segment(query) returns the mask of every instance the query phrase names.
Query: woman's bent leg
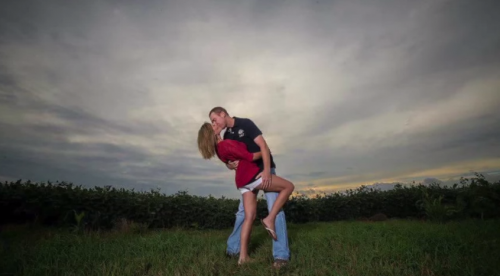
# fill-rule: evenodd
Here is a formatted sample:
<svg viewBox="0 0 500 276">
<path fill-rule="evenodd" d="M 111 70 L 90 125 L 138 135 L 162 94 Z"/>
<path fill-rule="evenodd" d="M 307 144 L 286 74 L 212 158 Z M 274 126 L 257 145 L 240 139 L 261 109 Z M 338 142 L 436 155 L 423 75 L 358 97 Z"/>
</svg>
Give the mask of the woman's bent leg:
<svg viewBox="0 0 500 276">
<path fill-rule="evenodd" d="M 272 175 L 272 183 L 270 187 L 264 191 L 276 192 L 280 192 L 275 202 L 267 217 L 262 220 L 267 226 L 269 228 L 275 231 L 275 220 L 278 213 L 286 202 L 294 190 L 294 185 L 289 181 L 276 175 Z M 261 187 L 259 185 L 257 188 Z"/>
<path fill-rule="evenodd" d="M 249 260 L 248 252 L 248 248 L 252 227 L 253 221 L 255 220 L 257 203 L 256 198 L 256 194 L 250 191 L 243 194 L 243 202 L 245 213 L 245 218 L 242 226 L 241 237 L 240 255 L 239 262 L 240 264 L 245 262 Z"/>
</svg>

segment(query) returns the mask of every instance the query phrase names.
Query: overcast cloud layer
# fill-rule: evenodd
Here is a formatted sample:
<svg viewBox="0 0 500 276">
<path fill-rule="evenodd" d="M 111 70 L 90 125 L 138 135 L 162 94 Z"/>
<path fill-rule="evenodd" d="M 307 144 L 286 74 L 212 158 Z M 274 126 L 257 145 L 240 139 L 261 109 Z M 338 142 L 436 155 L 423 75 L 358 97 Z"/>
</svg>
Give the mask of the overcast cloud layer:
<svg viewBox="0 0 500 276">
<path fill-rule="evenodd" d="M 251 118 L 261 129 L 276 159 L 278 173 L 294 182 L 299 190 L 339 190 L 377 182 L 386 183 L 434 178 L 446 181 L 474 171 L 489 173 L 500 170 L 500 34 L 499 2 L 494 0 L 371 1 L 186 1 L 7 1 L 0 10 L 0 179 L 63 180 L 88 186 L 107 185 L 144 190 L 159 188 L 168 194 L 187 189 L 191 194 L 237 196 L 232 173 L 218 160 L 204 161 L 196 149 L 196 134 L 212 106 L 225 106 L 232 115 Z"/>
</svg>

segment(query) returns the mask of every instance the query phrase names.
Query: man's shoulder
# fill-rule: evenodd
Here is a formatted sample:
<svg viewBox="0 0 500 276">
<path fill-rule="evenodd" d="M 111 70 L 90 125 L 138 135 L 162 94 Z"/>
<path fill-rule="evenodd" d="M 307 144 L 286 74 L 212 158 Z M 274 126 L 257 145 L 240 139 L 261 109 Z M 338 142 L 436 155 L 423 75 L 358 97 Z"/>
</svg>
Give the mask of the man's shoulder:
<svg viewBox="0 0 500 276">
<path fill-rule="evenodd" d="M 247 118 L 235 117 L 235 120 L 238 126 L 255 125 L 255 124 L 252 119 Z"/>
</svg>

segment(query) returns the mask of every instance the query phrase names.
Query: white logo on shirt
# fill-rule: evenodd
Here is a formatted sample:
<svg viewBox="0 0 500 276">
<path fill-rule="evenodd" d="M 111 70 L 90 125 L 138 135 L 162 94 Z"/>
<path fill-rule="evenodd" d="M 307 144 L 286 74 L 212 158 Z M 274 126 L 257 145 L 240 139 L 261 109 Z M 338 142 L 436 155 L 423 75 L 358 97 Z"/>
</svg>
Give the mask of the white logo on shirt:
<svg viewBox="0 0 500 276">
<path fill-rule="evenodd" d="M 244 136 L 244 130 L 243 129 L 239 129 L 238 134 L 240 138 Z"/>
</svg>

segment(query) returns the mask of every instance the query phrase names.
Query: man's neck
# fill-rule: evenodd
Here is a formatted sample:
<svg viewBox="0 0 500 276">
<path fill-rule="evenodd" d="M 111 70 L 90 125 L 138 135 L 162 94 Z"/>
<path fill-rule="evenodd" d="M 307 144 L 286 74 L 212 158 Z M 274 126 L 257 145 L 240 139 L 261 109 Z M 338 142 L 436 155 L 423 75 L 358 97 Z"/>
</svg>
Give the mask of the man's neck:
<svg viewBox="0 0 500 276">
<path fill-rule="evenodd" d="M 233 117 L 229 117 L 228 119 L 227 117 L 227 127 L 234 127 L 234 123 L 235 121 Z"/>
</svg>

